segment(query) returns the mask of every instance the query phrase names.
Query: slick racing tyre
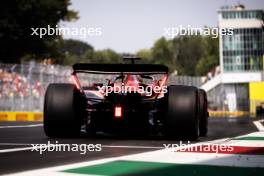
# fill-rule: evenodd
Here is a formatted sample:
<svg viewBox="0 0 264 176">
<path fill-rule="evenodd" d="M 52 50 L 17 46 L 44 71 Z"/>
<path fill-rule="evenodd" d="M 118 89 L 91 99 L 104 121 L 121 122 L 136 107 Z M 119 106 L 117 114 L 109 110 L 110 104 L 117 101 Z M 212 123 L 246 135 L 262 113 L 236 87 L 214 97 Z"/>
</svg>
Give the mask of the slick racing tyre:
<svg viewBox="0 0 264 176">
<path fill-rule="evenodd" d="M 168 92 L 166 97 L 167 99 L 167 111 L 165 119 L 165 134 L 170 138 L 176 139 L 191 140 L 196 140 L 198 137 L 199 132 L 198 115 L 198 93 L 197 88 L 189 86 L 177 85 L 170 85 L 172 86 L 168 86 Z"/>
<path fill-rule="evenodd" d="M 45 96 L 44 105 L 44 130 L 45 134 L 49 137 L 69 137 L 76 136 L 80 134 L 81 120 L 80 115 L 78 110 L 80 106 L 79 101 L 80 97 L 74 85 L 70 84 L 50 84 L 47 89 Z"/>
<path fill-rule="evenodd" d="M 199 96 L 199 130 L 200 136 L 206 136 L 208 129 L 208 109 L 207 111 L 208 105 L 206 92 L 202 89 L 200 89 L 198 90 Z"/>
</svg>

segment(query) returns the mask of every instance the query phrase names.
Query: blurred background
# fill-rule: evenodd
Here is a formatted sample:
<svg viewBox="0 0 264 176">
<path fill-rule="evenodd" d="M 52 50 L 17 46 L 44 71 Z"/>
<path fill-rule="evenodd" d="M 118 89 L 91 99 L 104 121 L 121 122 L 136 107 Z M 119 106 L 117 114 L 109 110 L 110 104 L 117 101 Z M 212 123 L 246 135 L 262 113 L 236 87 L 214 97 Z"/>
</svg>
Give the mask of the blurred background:
<svg viewBox="0 0 264 176">
<path fill-rule="evenodd" d="M 254 115 L 264 113 L 264 68 L 263 64 L 264 60 L 264 3 L 260 0 L 246 1 L 220 0 L 204 0 L 200 1 L 192 0 L 181 1 L 163 0 L 154 1 L 146 0 L 125 1 L 89 0 L 85 1 L 69 0 L 27 0 L 19 1 L 14 0 L 3 3 L 0 8 L 0 111 L 28 111 L 41 112 L 43 108 L 43 102 L 45 91 L 49 83 L 58 82 L 70 82 L 71 65 L 77 62 L 92 63 L 122 63 L 122 55 L 136 55 L 143 58 L 141 63 L 163 64 L 169 67 L 170 73 L 169 84 L 180 84 L 197 86 L 207 91 L 209 103 L 210 115 Z M 216 37 L 199 35 L 177 36 L 170 38 L 163 36 L 164 28 L 181 26 L 179 25 L 197 27 L 222 28 L 234 28 L 232 36 L 224 35 Z M 47 27 L 48 25 L 72 28 L 93 27 L 100 27 L 103 35 L 97 36 L 88 36 L 84 38 L 78 35 L 47 35 L 42 38 L 32 34 L 31 28 Z"/>
</svg>

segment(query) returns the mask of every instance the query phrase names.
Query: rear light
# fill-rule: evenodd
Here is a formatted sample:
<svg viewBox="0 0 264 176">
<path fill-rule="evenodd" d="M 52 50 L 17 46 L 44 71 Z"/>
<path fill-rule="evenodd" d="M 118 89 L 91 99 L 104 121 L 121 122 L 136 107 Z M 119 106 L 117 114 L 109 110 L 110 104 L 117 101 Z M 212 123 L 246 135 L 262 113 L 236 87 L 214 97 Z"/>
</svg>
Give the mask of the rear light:
<svg viewBox="0 0 264 176">
<path fill-rule="evenodd" d="M 118 118 L 122 117 L 122 107 L 120 106 L 116 106 L 114 110 L 114 115 L 117 119 Z"/>
<path fill-rule="evenodd" d="M 81 89 L 79 81 L 75 75 L 72 75 L 71 77 L 73 81 L 73 82 L 78 90 L 80 90 Z"/>
</svg>

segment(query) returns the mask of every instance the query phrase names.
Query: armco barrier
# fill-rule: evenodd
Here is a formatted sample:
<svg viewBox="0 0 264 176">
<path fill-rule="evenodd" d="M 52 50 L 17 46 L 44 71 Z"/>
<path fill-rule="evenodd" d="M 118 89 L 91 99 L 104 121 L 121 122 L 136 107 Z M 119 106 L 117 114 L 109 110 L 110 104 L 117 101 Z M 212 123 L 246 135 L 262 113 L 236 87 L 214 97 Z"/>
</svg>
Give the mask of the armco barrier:
<svg viewBox="0 0 264 176">
<path fill-rule="evenodd" d="M 0 112 L 0 121 L 42 121 L 43 119 L 43 113 L 41 112 L 14 112 L 2 111 L 4 112 Z"/>
</svg>

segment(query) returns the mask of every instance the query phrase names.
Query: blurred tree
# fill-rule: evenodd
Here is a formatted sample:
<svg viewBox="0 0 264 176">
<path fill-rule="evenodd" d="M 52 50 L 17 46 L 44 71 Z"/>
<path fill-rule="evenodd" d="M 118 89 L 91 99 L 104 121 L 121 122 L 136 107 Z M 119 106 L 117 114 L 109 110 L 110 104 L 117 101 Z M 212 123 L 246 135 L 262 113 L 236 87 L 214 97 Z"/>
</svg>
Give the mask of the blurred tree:
<svg viewBox="0 0 264 176">
<path fill-rule="evenodd" d="M 200 76 L 205 75 L 216 66 L 218 65 L 218 57 L 217 57 L 210 55 L 206 57 L 202 57 L 198 62 L 195 69 L 196 69 L 196 75 Z"/>
<path fill-rule="evenodd" d="M 177 70 L 179 75 L 187 75 L 194 76 L 195 74 L 195 67 L 199 60 L 205 54 L 205 50 L 203 40 L 204 39 L 200 36 L 182 36 L 175 38 L 173 41 L 174 53 L 176 65 Z"/>
<path fill-rule="evenodd" d="M 72 20 L 77 19 L 77 12 L 67 9 L 71 2 L 68 0 L 11 0 L 5 2 L 1 4 L 0 9 L 0 58 L 2 62 L 19 62 L 21 57 L 25 55 L 31 55 L 36 58 L 42 57 L 57 56 L 61 53 L 58 52 L 58 45 L 61 41 L 61 37 L 53 35 L 54 36 L 44 36 L 43 38 L 39 38 L 39 36 L 31 35 L 33 31 L 31 28 L 37 28 L 50 26 L 55 27 L 61 20 L 68 21 Z"/>
<path fill-rule="evenodd" d="M 145 64 L 150 63 L 154 60 L 152 60 L 152 55 L 151 50 L 147 49 L 143 49 L 139 50 L 136 54 L 136 56 L 142 58 L 141 62 L 143 63 L 147 63 Z"/>
<path fill-rule="evenodd" d="M 171 41 L 167 40 L 163 37 L 159 39 L 154 43 L 154 45 L 151 50 L 152 54 L 152 62 L 156 64 L 163 64 L 169 67 L 171 73 L 175 68 L 175 66 L 173 56 L 173 46 Z"/>
<path fill-rule="evenodd" d="M 110 49 L 105 49 L 103 50 L 99 50 L 92 53 L 88 52 L 86 56 L 86 57 L 88 60 L 88 62 L 93 63 L 122 63 L 122 56 L 114 51 Z"/>
<path fill-rule="evenodd" d="M 201 58 L 200 59 L 196 66 L 195 70 L 196 74 L 197 75 L 201 76 L 206 74 L 212 69 L 218 65 L 219 65 L 219 42 L 218 38 L 213 38 L 209 36 L 205 37 L 204 37 L 205 53 L 203 57 Z"/>
<path fill-rule="evenodd" d="M 78 62 L 88 62 L 88 60 L 86 57 L 88 52 L 89 53 L 93 54 L 93 50 L 94 51 L 92 46 L 84 42 L 77 40 L 70 39 L 68 40 L 63 40 L 59 46 L 59 50 L 62 54 L 60 55 L 62 56 L 57 59 L 57 63 L 63 64 L 66 65 L 71 65 Z"/>
<path fill-rule="evenodd" d="M 69 40 L 64 40 L 61 47 L 60 46 L 60 51 L 66 55 L 68 54 L 75 55 L 79 57 L 82 57 L 87 51 L 88 50 L 93 50 L 93 47 L 90 45 L 84 42 L 78 40 L 68 39 Z"/>
<path fill-rule="evenodd" d="M 183 75 L 200 76 L 205 74 L 209 71 L 214 67 L 219 64 L 219 55 L 218 40 L 217 38 L 213 38 L 210 36 L 181 36 L 174 39 L 173 40 L 173 51 L 172 49 L 174 59 L 175 59 L 176 68 L 178 72 L 178 74 Z"/>
</svg>

